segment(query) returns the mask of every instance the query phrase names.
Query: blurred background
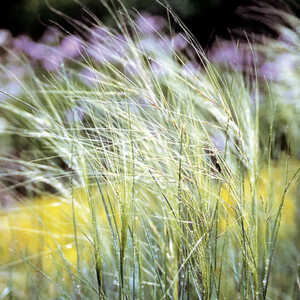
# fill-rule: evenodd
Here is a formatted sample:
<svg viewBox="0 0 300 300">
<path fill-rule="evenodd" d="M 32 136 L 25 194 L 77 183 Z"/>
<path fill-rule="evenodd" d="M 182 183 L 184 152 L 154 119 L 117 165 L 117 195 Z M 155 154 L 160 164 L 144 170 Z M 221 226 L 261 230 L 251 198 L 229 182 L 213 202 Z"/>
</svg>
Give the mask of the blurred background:
<svg viewBox="0 0 300 300">
<path fill-rule="evenodd" d="M 242 8 L 251 5 L 263 2 L 267 2 L 274 6 L 286 9 L 293 9 L 296 14 L 300 14 L 299 6 L 300 0 L 209 0 L 168 0 L 168 3 L 185 24 L 192 32 L 200 43 L 204 48 L 209 47 L 213 42 L 216 36 L 220 36 L 224 38 L 231 38 L 237 28 L 253 33 L 263 33 L 274 37 L 275 33 L 264 24 L 257 19 L 246 20 Z M 63 16 L 59 15 L 55 10 L 60 11 L 69 16 L 78 20 L 83 20 L 87 15 L 80 9 L 83 5 L 105 23 L 111 23 L 111 19 L 107 11 L 98 0 L 80 0 L 80 5 L 78 0 L 14 0 L 10 1 L 5 1 L 5 8 L 0 11 L 0 28 L 8 29 L 16 36 L 25 33 L 37 40 L 43 33 L 47 26 L 57 23 L 71 32 L 73 29 Z M 122 3 L 128 8 L 134 8 L 140 11 L 145 11 L 157 15 L 166 15 L 166 10 L 154 0 L 122 0 Z"/>
</svg>

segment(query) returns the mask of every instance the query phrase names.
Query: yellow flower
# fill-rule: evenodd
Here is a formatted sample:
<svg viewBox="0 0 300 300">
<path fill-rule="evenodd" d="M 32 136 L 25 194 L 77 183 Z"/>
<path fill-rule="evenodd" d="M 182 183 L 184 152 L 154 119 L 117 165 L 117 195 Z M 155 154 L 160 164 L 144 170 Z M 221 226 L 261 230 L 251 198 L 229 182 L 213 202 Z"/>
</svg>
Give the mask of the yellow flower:
<svg viewBox="0 0 300 300">
<path fill-rule="evenodd" d="M 98 187 L 91 187 L 87 190 L 83 188 L 79 188 L 73 191 L 72 196 L 68 197 L 45 195 L 33 200 L 28 200 L 0 213 L 0 262 L 2 270 L 9 266 L 14 266 L 14 273 L 19 274 L 25 285 L 24 265 L 32 266 L 43 270 L 44 273 L 53 275 L 58 273 L 67 280 L 69 276 L 67 264 L 70 270 L 76 270 L 77 264 L 77 250 L 79 250 L 80 260 L 84 264 L 92 262 L 93 256 L 92 242 L 94 226 L 93 221 L 96 216 L 100 232 L 101 244 L 101 251 L 106 251 L 104 255 L 110 255 L 112 238 L 107 215 L 103 202 L 104 199 L 115 230 L 119 235 L 126 234 L 131 203 L 130 199 L 132 190 L 130 185 L 116 183 L 112 185 L 102 185 L 100 194 Z M 266 231 L 270 220 L 274 220 L 280 206 L 286 182 L 285 169 L 285 163 L 274 163 L 262 168 L 255 182 L 251 184 L 250 177 L 246 176 L 241 186 L 225 184 L 221 187 L 220 197 L 224 210 L 220 215 L 219 223 L 222 230 L 237 229 L 239 219 L 243 219 L 245 228 L 248 228 L 252 221 L 252 210 L 254 204 L 261 233 Z M 281 216 L 282 220 L 279 235 L 280 239 L 297 231 L 295 221 L 296 189 L 294 185 L 286 195 Z M 149 212 L 161 209 L 160 203 L 153 193 L 146 188 L 137 188 L 136 192 Z M 288 179 L 300 164 L 298 161 L 294 161 L 291 170 L 288 175 Z M 0 275 L 0 287 L 7 282 L 7 275 Z M 74 228 L 76 228 L 77 243 L 76 245 Z M 137 231 L 140 226 L 137 219 L 136 224 Z M 213 187 L 209 186 L 208 191 Z"/>
<path fill-rule="evenodd" d="M 296 160 L 289 160 L 288 174 L 286 174 L 286 166 L 284 158 L 281 162 L 272 162 L 269 166 L 264 166 L 260 171 L 258 176 L 251 182 L 250 175 L 246 176 L 242 184 L 238 187 L 234 184 L 224 184 L 221 188 L 220 196 L 225 212 L 223 219 L 220 220 L 220 226 L 223 231 L 230 227 L 236 227 L 239 219 L 243 219 L 246 228 L 251 222 L 253 208 L 257 209 L 255 213 L 258 221 L 260 222 L 260 227 L 261 233 L 265 232 L 267 223 L 268 224 L 275 219 L 282 203 L 280 230 L 279 231 L 279 237 L 282 238 L 287 235 L 295 234 L 297 229 L 295 220 L 296 214 L 297 188 L 297 184 L 292 183 L 286 194 L 284 192 L 287 185 L 290 180 L 300 166 L 300 162 Z"/>
<path fill-rule="evenodd" d="M 24 273 L 24 265 L 27 264 L 42 270 L 45 274 L 53 274 L 53 272 L 65 272 L 60 275 L 68 278 L 67 264 L 71 270 L 76 270 L 77 258 L 77 249 L 79 249 L 81 261 L 90 262 L 93 257 L 90 253 L 92 249 L 92 205 L 97 219 L 97 223 L 101 229 L 102 238 L 105 239 L 104 233 L 110 234 L 110 231 L 106 214 L 100 193 L 96 187 L 90 188 L 88 192 L 84 189 L 78 189 L 73 192 L 73 197 L 65 198 L 57 196 L 45 195 L 33 200 L 27 200 L 8 209 L 0 212 L 0 264 L 2 269 L 12 266 L 15 272 L 19 270 Z M 113 194 L 111 187 L 104 187 L 103 193 L 105 201 L 112 200 L 108 194 Z M 74 231 L 76 225 L 78 248 L 76 247 Z M 119 222 L 118 214 L 113 212 L 117 225 Z M 116 203 L 112 202 L 112 210 Z"/>
</svg>

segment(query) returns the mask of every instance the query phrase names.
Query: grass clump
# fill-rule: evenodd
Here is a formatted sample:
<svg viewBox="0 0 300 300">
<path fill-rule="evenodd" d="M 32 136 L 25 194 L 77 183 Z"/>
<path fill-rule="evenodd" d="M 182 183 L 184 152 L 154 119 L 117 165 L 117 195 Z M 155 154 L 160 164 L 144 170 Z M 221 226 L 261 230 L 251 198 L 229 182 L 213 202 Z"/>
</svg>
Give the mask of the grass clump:
<svg viewBox="0 0 300 300">
<path fill-rule="evenodd" d="M 45 77 L 35 76 L 25 84 L 23 94 L 0 103 L 2 114 L 7 120 L 6 134 L 15 134 L 35 146 L 27 158 L 16 161 L 21 166 L 17 173 L 22 175 L 31 202 L 25 200 L 11 211 L 3 211 L 1 221 L 3 239 L 9 246 L 3 247 L 1 284 L 4 292 L 17 299 L 22 297 L 86 299 L 253 299 L 279 298 L 292 299 L 297 294 L 294 240 L 297 234 L 296 191 L 289 188 L 298 177 L 297 160 L 290 171 L 288 159 L 281 158 L 288 163 L 276 163 L 271 160 L 271 147 L 262 150 L 260 141 L 273 139 L 272 127 L 261 129 L 261 102 L 251 84 L 238 73 L 224 73 L 210 63 L 186 30 L 181 36 L 185 42 L 183 49 L 174 48 L 174 42 L 166 42 L 167 34 L 152 30 L 149 37 L 144 36 L 127 12 L 115 15 L 119 28 L 119 33 L 99 25 L 92 30 L 80 23 L 81 29 L 87 34 L 94 34 L 93 44 L 81 41 L 81 59 L 61 65 L 59 69 Z M 35 198 L 31 195 L 43 194 L 44 184 L 53 189 L 53 194 Z M 292 283 L 282 282 L 278 272 L 291 275 Z M 288 247 L 285 259 L 281 255 L 279 244 Z M 122 52 L 108 52 L 116 42 Z M 287 264 L 289 269 L 279 271 L 277 265 Z M 5 170 L 2 177 L 4 181 L 11 172 Z M 89 83 L 81 81 L 82 75 Z M 8 156 L 3 161 L 12 161 Z"/>
</svg>

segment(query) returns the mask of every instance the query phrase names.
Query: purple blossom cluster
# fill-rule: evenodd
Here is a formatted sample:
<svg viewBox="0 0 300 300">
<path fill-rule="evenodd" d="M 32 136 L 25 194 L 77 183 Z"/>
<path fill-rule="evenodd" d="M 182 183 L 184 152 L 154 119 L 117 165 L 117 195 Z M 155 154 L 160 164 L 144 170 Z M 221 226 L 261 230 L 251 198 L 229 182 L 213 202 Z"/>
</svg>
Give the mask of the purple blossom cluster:
<svg viewBox="0 0 300 300">
<path fill-rule="evenodd" d="M 218 41 L 212 49 L 209 54 L 209 58 L 213 63 L 222 64 L 226 64 L 238 71 L 242 71 L 255 64 L 261 59 L 259 57 L 250 51 L 249 47 L 248 47 L 243 44 L 236 44 L 230 41 Z"/>
<path fill-rule="evenodd" d="M 234 41 L 226 41 L 224 40 L 216 42 L 214 46 L 209 53 L 209 58 L 212 63 L 229 67 L 230 69 L 242 72 L 246 74 L 253 75 L 255 70 L 255 75 L 262 79 L 275 82 L 283 82 L 289 80 L 287 75 L 296 70 L 299 59 L 298 56 L 293 53 L 293 47 L 289 38 L 281 35 L 278 41 L 270 40 L 266 40 L 265 43 L 255 48 L 250 44 L 242 43 L 238 43 Z M 280 51 L 276 51 L 273 46 L 280 43 Z"/>
<path fill-rule="evenodd" d="M 87 66 L 82 67 L 78 70 L 79 78 L 85 85 L 92 86 L 99 80 L 99 72 L 96 71 L 97 67 L 107 63 L 123 66 L 126 74 L 137 74 L 139 70 L 139 66 L 133 60 L 134 56 L 130 39 L 123 33 L 117 33 L 101 24 L 85 30 L 87 31 L 83 38 L 75 34 L 70 34 L 66 35 L 61 31 L 53 27 L 49 27 L 38 41 L 32 40 L 29 36 L 23 35 L 12 37 L 11 33 L 6 30 L 0 30 L 0 47 L 6 51 L 1 51 L 0 59 L 5 70 L 5 78 L 0 79 L 2 90 L 7 93 L 18 94 L 18 90 L 16 86 L 12 86 L 11 79 L 17 77 L 19 82 L 24 80 L 29 73 L 20 58 L 25 56 L 34 70 L 38 70 L 50 72 L 57 72 L 65 63 L 73 61 L 80 62 L 84 56 L 92 59 L 96 67 L 90 68 Z M 134 22 L 134 30 L 136 34 L 135 46 L 148 57 L 151 57 L 151 65 L 152 71 L 160 75 L 164 74 L 166 56 L 172 57 L 173 51 L 184 51 L 188 46 L 187 40 L 182 33 L 175 34 L 170 38 L 165 32 L 166 21 L 161 16 L 154 16 L 147 13 L 143 13 L 138 15 Z M 190 64 L 188 61 L 184 69 L 188 69 Z"/>
<path fill-rule="evenodd" d="M 261 118 L 260 122 L 266 127 L 274 127 L 275 142 L 273 152 L 278 153 L 283 150 L 300 156 L 300 137 L 299 132 L 300 124 L 299 120 L 300 108 L 299 98 L 300 98 L 299 80 L 300 72 L 300 58 L 299 54 L 300 38 L 300 21 L 292 16 L 291 20 L 287 19 L 288 26 L 276 26 L 279 38 L 275 39 L 264 37 L 259 37 L 259 43 L 254 44 L 228 41 L 218 41 L 209 53 L 209 57 L 212 62 L 219 65 L 225 70 L 237 70 L 248 76 L 249 79 L 260 80 L 259 86 L 255 84 L 255 91 L 250 99 L 259 99 L 262 105 L 260 106 Z"/>
<path fill-rule="evenodd" d="M 145 67 L 145 59 L 151 75 L 159 79 L 167 77 L 174 65 L 177 69 L 179 65 L 173 56 L 182 53 L 189 48 L 187 39 L 183 33 L 175 33 L 171 36 L 167 33 L 166 22 L 164 18 L 146 13 L 141 13 L 127 24 L 128 28 L 116 30 L 107 27 L 102 24 L 89 27 L 83 26 L 80 36 L 76 34 L 66 34 L 57 28 L 53 27 L 48 28 L 37 42 L 27 35 L 21 35 L 14 37 L 8 30 L 0 30 L 0 60 L 3 72 L 0 73 L 0 102 L 12 96 L 20 96 L 23 92 L 24 83 L 33 76 L 50 72 L 54 76 L 64 70 L 64 66 L 72 64 L 71 70 L 76 70 L 75 75 L 76 79 L 87 88 L 94 88 L 106 79 L 104 68 L 111 65 L 132 80 L 140 77 Z M 85 113 L 84 108 L 76 107 L 66 109 L 64 120 L 69 123 L 80 122 L 84 117 Z M 195 76 L 201 67 L 190 59 L 186 59 L 180 66 L 183 76 Z"/>
<path fill-rule="evenodd" d="M 15 38 L 12 42 L 12 50 L 18 53 L 22 53 L 28 56 L 32 61 L 36 63 L 40 63 L 46 70 L 51 71 L 57 70 L 65 58 L 75 58 L 79 56 L 81 47 L 81 39 L 75 35 L 69 35 L 64 37 L 59 40 L 58 38 L 60 35 L 58 31 L 53 29 L 48 29 L 39 42 L 36 42 L 26 35 L 22 35 Z M 53 35 L 51 38 L 51 32 Z"/>
</svg>

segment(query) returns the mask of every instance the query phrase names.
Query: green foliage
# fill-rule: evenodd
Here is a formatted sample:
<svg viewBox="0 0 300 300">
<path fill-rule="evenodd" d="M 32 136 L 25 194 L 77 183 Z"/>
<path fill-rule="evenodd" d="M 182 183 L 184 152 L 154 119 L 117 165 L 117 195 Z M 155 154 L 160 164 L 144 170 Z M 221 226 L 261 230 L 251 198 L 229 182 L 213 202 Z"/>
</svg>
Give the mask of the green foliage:
<svg viewBox="0 0 300 300">
<path fill-rule="evenodd" d="M 297 193 L 293 186 L 299 175 L 298 160 L 290 167 L 290 160 L 281 154 L 282 163 L 271 161 L 277 119 L 282 119 L 275 114 L 264 124 L 262 120 L 268 113 L 258 96 L 258 87 L 251 84 L 238 72 L 225 72 L 211 64 L 187 32 L 183 34 L 189 46 L 183 51 L 170 47 L 146 49 L 143 36 L 132 19 L 124 9 L 121 14 L 113 14 L 119 26 L 119 32 L 107 30 L 108 40 L 118 41 L 118 49 L 125 45 L 125 51 L 113 58 L 98 62 L 90 53 L 91 44 L 83 44 L 82 58 L 62 63 L 57 72 L 33 75 L 30 82 L 24 82 L 21 96 L 10 97 L 0 102 L 1 114 L 9 124 L 3 132 L 27 139 L 35 150 L 28 157 L 16 159 L 3 156 L 0 160 L 17 162 L 21 167 L 16 173 L 25 177 L 24 185 L 28 191 L 43 194 L 43 183 L 55 188 L 56 194 L 36 201 L 37 206 L 16 206 L 14 211 L 4 211 L 1 219 L 4 239 L 9 240 L 9 246 L 0 249 L 9 259 L 2 263 L 1 284 L 3 295 L 15 299 L 33 298 L 76 299 L 293 299 L 297 294 L 299 276 L 296 269 L 299 256 L 296 250 L 299 216 L 297 209 Z M 79 75 L 82 68 L 92 71 L 97 79 L 84 85 Z M 166 40 L 161 32 L 154 32 L 150 44 L 161 45 Z M 91 34 L 91 29 L 81 24 L 81 28 Z M 10 173 L 5 169 L 2 179 Z M 22 243 L 22 238 L 28 238 L 27 243 Z M 200 61 L 202 69 L 195 64 Z M 288 283 L 281 278 L 290 278 Z"/>
</svg>

